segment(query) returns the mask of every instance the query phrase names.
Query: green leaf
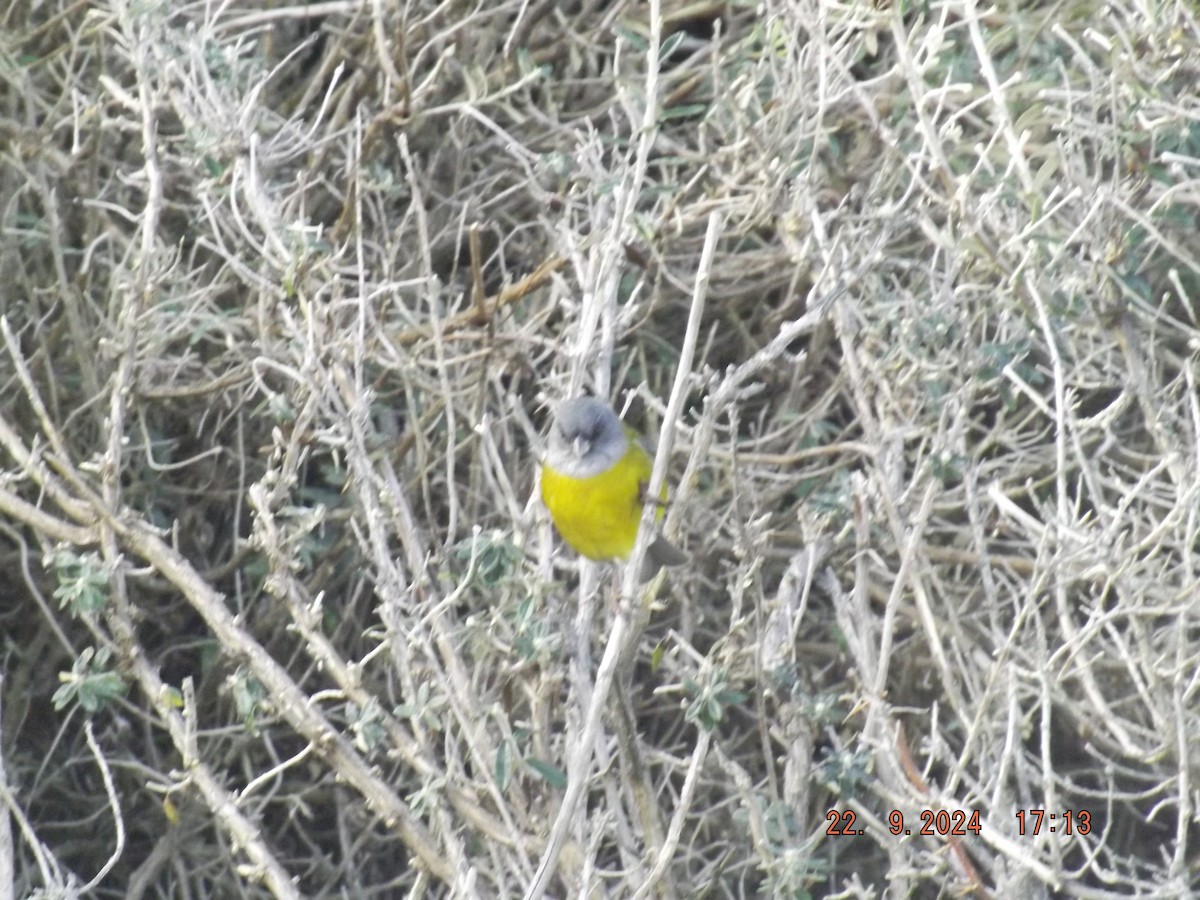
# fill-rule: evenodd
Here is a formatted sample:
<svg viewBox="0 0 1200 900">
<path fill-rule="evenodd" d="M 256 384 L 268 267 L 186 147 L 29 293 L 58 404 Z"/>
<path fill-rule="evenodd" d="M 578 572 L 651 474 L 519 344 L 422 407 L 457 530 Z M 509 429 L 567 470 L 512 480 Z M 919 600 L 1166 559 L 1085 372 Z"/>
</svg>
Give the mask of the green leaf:
<svg viewBox="0 0 1200 900">
<path fill-rule="evenodd" d="M 238 668 L 228 680 L 238 713 L 252 735 L 258 735 L 256 719 L 261 710 L 262 703 L 266 696 L 266 690 L 258 680 L 251 675 L 248 669 L 243 666 Z"/>
<path fill-rule="evenodd" d="M 524 761 L 530 768 L 544 779 L 550 786 L 561 790 L 566 788 L 567 784 L 566 772 L 551 764 L 535 758 L 528 758 Z"/>
<path fill-rule="evenodd" d="M 681 29 L 668 36 L 660 45 L 659 58 L 660 62 L 670 57 L 672 53 L 676 50 L 687 34 Z"/>
<path fill-rule="evenodd" d="M 494 770 L 497 783 L 502 792 L 506 790 L 510 782 L 512 774 L 509 759 L 509 745 L 507 741 L 502 741 L 497 750 Z"/>
<path fill-rule="evenodd" d="M 62 683 L 51 699 L 56 710 L 61 710 L 72 703 L 78 703 L 87 713 L 97 713 L 126 692 L 126 685 L 120 676 L 109 669 L 110 649 L 102 648 L 98 651 L 90 647 L 85 649 L 73 663 L 71 672 L 60 672 L 59 679 Z"/>
<path fill-rule="evenodd" d="M 745 693 L 725 687 L 727 676 L 720 670 L 713 672 L 708 683 L 702 685 L 690 679 L 685 680 L 684 689 L 695 698 L 684 716 L 708 731 L 712 731 L 724 718 L 726 708 L 733 705 L 739 705 L 745 701 L 746 697 Z"/>
<path fill-rule="evenodd" d="M 614 28 L 614 32 L 618 37 L 628 43 L 636 52 L 643 52 L 650 46 L 643 36 L 624 26 L 619 25 Z"/>
<path fill-rule="evenodd" d="M 692 104 L 683 104 L 671 107 L 663 110 L 660 116 L 660 121 L 668 121 L 677 119 L 692 118 L 703 115 L 708 109 L 707 104 L 699 103 Z"/>
<path fill-rule="evenodd" d="M 108 602 L 109 571 L 99 555 L 93 552 L 77 555 L 70 551 L 61 551 L 55 554 L 54 563 L 58 586 L 53 593 L 62 608 L 67 609 L 75 616 L 97 614 L 103 611 Z"/>
</svg>

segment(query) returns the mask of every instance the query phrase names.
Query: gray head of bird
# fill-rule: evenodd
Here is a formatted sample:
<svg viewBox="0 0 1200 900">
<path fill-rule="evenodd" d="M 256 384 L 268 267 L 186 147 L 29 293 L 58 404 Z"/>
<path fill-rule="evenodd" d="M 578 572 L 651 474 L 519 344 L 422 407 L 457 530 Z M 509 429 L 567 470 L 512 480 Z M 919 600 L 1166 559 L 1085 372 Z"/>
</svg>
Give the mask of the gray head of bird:
<svg viewBox="0 0 1200 900">
<path fill-rule="evenodd" d="M 627 439 L 624 426 L 610 407 L 604 402 L 592 397 L 579 397 L 560 403 L 554 411 L 547 462 L 555 471 L 573 478 L 588 478 L 608 470 L 620 460 L 627 448 Z"/>
</svg>

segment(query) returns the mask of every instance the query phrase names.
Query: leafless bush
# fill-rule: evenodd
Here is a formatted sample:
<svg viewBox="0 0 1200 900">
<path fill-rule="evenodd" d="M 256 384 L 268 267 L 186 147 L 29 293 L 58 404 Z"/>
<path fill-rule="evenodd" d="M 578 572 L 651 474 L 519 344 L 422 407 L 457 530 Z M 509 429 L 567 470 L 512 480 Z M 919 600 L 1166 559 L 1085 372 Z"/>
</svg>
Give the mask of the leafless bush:
<svg viewBox="0 0 1200 900">
<path fill-rule="evenodd" d="M 0 201 L 3 704 L 0 708 L 0 896 L 711 896 L 1183 896 L 1196 889 L 1198 574 L 1200 419 L 1196 357 L 1200 287 L 1200 27 L 1190 4 L 761 3 L 227 4 L 11 3 L 0 17 Z M 673 488 L 666 526 L 695 561 L 642 592 L 628 567 L 579 563 L 555 538 L 534 497 L 547 402 L 586 389 L 614 398 L 632 423 L 657 437 Z"/>
</svg>

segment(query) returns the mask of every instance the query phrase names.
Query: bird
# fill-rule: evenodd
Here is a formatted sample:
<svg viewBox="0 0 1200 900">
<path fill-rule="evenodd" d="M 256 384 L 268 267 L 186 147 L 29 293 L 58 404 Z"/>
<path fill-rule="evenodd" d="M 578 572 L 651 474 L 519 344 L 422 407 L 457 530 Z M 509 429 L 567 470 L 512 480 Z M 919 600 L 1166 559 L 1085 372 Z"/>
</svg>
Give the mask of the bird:
<svg viewBox="0 0 1200 900">
<path fill-rule="evenodd" d="M 591 560 L 627 560 L 635 544 L 652 468 L 652 459 L 637 431 L 624 424 L 609 405 L 596 397 L 584 396 L 563 401 L 554 410 L 548 450 L 541 464 L 541 497 L 559 534 L 569 546 Z M 648 548 L 640 579 L 645 582 L 663 567 L 686 563 L 689 557 L 657 532 Z M 667 493 L 664 483 L 655 520 L 661 520 Z"/>
</svg>

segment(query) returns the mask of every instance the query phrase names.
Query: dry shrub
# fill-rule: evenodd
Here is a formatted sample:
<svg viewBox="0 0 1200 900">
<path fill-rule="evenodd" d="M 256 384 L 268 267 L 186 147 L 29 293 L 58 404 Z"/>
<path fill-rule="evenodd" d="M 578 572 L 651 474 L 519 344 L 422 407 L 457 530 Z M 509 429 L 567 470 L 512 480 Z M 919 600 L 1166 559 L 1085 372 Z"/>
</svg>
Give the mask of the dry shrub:
<svg viewBox="0 0 1200 900">
<path fill-rule="evenodd" d="M 1196 886 L 1197 570 L 1200 428 L 1196 357 L 1200 287 L 1200 27 L 1190 4 L 744 3 L 247 4 L 75 3 L 10 3 L 0 33 L 3 535 L 0 890 L 22 896 L 521 896 L 535 884 L 556 896 L 1184 896 Z M 535 499 L 536 461 L 549 402 L 584 388 L 611 397 L 671 452 L 669 530 L 694 559 L 643 594 L 619 567 L 580 563 L 557 543 Z"/>
</svg>

